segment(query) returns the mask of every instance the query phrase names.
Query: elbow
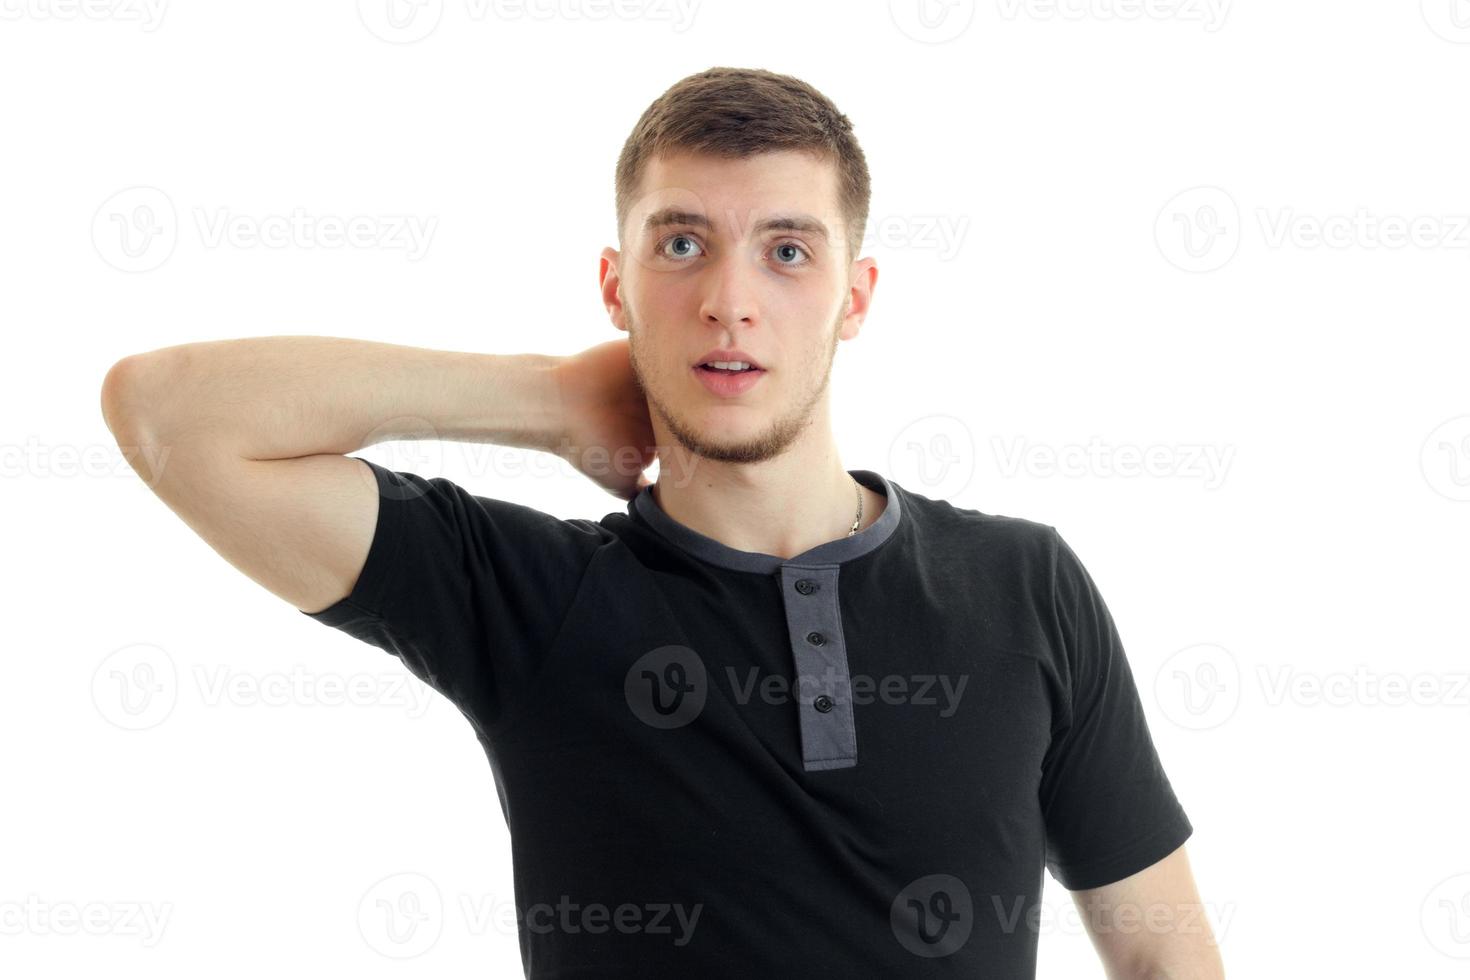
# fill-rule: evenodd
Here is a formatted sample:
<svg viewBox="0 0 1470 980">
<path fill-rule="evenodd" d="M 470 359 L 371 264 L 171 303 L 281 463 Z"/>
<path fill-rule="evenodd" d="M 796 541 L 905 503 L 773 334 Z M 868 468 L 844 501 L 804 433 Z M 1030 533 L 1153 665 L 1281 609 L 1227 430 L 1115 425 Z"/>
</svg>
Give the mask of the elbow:
<svg viewBox="0 0 1470 980">
<path fill-rule="evenodd" d="M 121 359 L 112 365 L 104 377 L 101 388 L 100 399 L 104 422 L 112 433 L 117 436 L 122 423 L 128 400 L 127 390 L 137 370 L 137 355 L 132 355 Z"/>
<path fill-rule="evenodd" d="M 104 377 L 100 393 L 100 406 L 104 422 L 114 437 L 120 441 L 134 438 L 150 404 L 156 400 L 147 395 L 149 388 L 160 376 L 162 356 L 158 351 L 125 356 L 113 364 Z"/>
<path fill-rule="evenodd" d="M 113 364 L 104 377 L 100 394 L 101 409 L 105 423 L 127 462 L 150 489 L 159 490 L 164 463 L 172 453 L 173 427 L 166 424 L 166 415 L 162 406 L 168 383 L 162 356 L 155 352 L 127 356 Z"/>
</svg>

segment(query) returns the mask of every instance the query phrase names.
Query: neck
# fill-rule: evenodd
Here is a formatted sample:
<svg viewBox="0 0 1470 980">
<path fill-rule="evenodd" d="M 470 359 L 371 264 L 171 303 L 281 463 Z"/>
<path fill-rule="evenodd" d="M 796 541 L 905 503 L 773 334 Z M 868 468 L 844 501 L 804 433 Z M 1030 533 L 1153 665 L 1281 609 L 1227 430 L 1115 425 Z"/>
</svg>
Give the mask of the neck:
<svg viewBox="0 0 1470 980">
<path fill-rule="evenodd" d="M 796 444 L 777 457 L 755 464 L 725 463 L 688 455 L 681 449 L 660 454 L 659 477 L 652 490 L 656 504 L 672 519 L 733 549 L 789 558 L 850 533 L 861 494 L 862 512 L 859 533 L 880 515 L 886 503 L 884 495 L 861 486 L 844 468 L 830 439 L 819 448 L 800 452 Z"/>
</svg>

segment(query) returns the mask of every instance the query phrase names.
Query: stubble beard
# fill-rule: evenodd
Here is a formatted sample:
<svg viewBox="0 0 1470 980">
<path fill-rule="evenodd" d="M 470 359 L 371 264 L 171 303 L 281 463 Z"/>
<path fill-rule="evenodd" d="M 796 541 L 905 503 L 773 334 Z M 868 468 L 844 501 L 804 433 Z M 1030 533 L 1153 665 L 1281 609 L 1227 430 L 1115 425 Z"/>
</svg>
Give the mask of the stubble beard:
<svg viewBox="0 0 1470 980">
<path fill-rule="evenodd" d="M 651 409 L 663 423 L 674 440 L 687 452 L 696 457 L 724 463 L 751 464 L 770 460 L 782 454 L 812 422 L 816 408 L 827 391 L 839 339 L 838 335 L 846 310 L 840 311 L 831 329 L 820 380 L 807 391 L 790 411 L 780 415 L 755 436 L 741 440 L 722 440 L 699 430 L 677 414 L 649 381 L 649 374 L 641 357 L 643 331 L 631 307 L 625 300 L 624 312 L 628 322 L 631 361 L 637 381 Z"/>
</svg>

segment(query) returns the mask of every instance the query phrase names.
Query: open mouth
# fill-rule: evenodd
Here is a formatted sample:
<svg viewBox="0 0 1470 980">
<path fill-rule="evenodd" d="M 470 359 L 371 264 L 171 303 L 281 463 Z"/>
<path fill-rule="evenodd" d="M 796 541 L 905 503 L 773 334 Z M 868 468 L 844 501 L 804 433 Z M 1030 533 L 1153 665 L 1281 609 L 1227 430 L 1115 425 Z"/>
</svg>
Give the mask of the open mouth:
<svg viewBox="0 0 1470 980">
<path fill-rule="evenodd" d="M 757 386 L 766 372 L 764 369 L 748 365 L 741 362 L 739 366 L 732 366 L 727 361 L 723 367 L 707 362 L 696 366 L 692 369 L 697 374 L 702 385 L 710 392 L 718 397 L 733 397 L 741 395 Z"/>
</svg>

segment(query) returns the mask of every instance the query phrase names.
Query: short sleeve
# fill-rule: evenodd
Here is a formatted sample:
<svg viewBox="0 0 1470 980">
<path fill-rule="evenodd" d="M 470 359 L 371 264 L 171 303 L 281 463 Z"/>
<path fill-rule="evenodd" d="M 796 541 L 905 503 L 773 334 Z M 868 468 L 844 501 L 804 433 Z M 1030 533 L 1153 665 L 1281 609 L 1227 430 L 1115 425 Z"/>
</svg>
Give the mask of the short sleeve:
<svg viewBox="0 0 1470 980">
<path fill-rule="evenodd" d="M 1046 825 L 1048 870 L 1065 888 L 1076 891 L 1113 883 L 1157 862 L 1186 842 L 1193 829 L 1167 778 L 1149 732 L 1137 687 L 1115 624 L 1092 578 L 1066 541 L 1053 529 L 1052 585 L 1054 628 L 1059 640 L 1068 690 L 1044 760 L 1039 796 Z"/>
<path fill-rule="evenodd" d="M 379 506 L 373 541 L 352 592 L 326 609 L 302 614 L 393 654 L 414 674 L 452 701 L 483 732 L 496 728 L 529 689 L 572 604 L 583 575 L 603 540 L 598 524 L 560 519 L 525 505 L 475 495 L 449 479 L 396 471 L 362 458 L 377 479 Z"/>
</svg>

